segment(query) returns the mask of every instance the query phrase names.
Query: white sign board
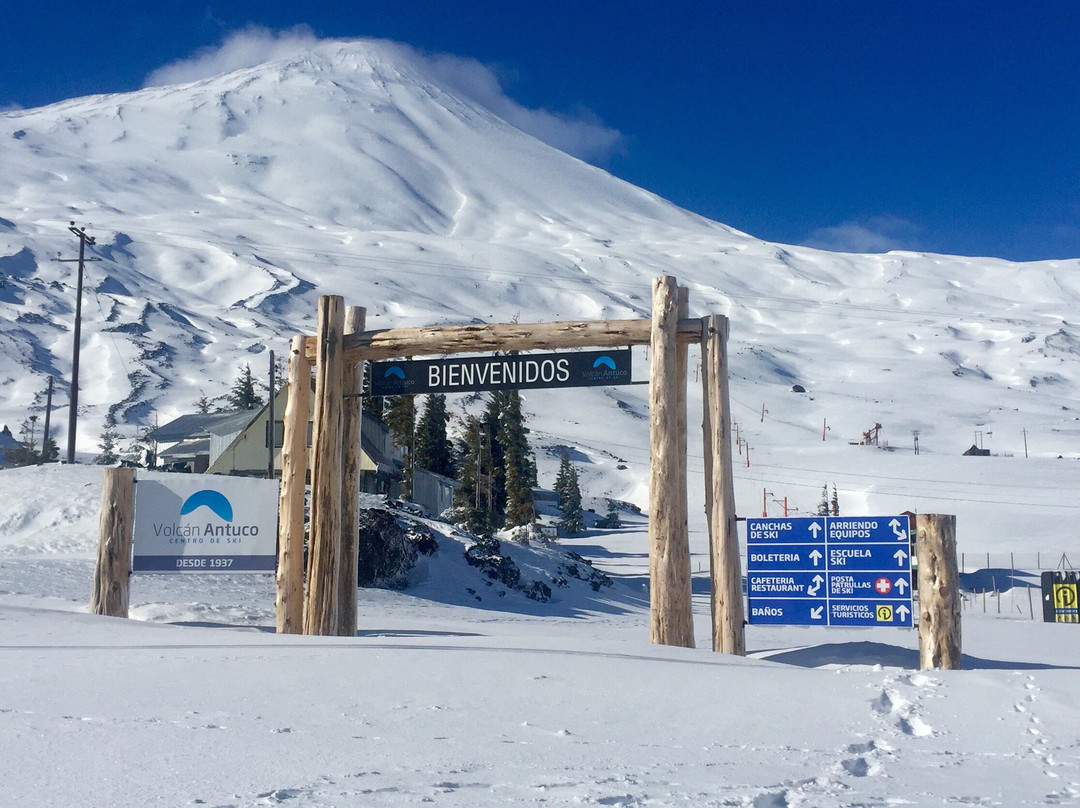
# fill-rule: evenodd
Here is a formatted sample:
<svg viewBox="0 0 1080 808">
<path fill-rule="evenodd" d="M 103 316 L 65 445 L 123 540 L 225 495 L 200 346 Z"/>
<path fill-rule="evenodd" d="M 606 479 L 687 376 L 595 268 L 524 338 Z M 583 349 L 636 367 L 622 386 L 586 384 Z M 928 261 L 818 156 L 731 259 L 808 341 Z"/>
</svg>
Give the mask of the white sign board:
<svg viewBox="0 0 1080 808">
<path fill-rule="evenodd" d="M 206 475 L 171 474 L 139 471 L 136 482 L 132 572 L 270 572 L 275 571 L 279 483 L 272 480 Z"/>
</svg>

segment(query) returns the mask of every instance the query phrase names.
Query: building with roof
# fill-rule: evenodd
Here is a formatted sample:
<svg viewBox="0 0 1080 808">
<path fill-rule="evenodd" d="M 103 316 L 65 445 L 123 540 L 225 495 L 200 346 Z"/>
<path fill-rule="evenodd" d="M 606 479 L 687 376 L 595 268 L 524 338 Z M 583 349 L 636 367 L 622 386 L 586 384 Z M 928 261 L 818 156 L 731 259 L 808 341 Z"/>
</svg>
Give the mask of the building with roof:
<svg viewBox="0 0 1080 808">
<path fill-rule="evenodd" d="M 273 450 L 270 449 L 269 406 L 264 405 L 261 409 L 184 415 L 150 433 L 148 438 L 158 443 L 157 468 L 182 471 L 240 476 L 267 476 L 272 462 L 274 475 L 281 476 L 281 449 L 284 430 L 283 416 L 287 399 L 287 386 L 283 386 L 274 398 Z M 391 440 L 389 430 L 379 421 L 364 412 L 361 430 L 361 490 L 370 493 L 386 493 L 396 497 L 402 475 L 403 455 Z M 308 420 L 307 445 L 311 448 L 312 422 Z"/>
</svg>

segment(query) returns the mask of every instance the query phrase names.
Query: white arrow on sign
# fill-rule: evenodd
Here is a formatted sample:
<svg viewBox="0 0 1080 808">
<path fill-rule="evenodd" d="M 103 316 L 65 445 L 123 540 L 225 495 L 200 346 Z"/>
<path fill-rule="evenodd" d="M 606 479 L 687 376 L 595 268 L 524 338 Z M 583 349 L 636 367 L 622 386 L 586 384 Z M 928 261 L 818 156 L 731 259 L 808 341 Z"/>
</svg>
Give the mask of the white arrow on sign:
<svg viewBox="0 0 1080 808">
<path fill-rule="evenodd" d="M 895 587 L 903 594 L 908 586 L 906 579 L 900 578 L 894 582 Z"/>
<path fill-rule="evenodd" d="M 812 620 L 822 620 L 823 605 L 815 608 L 811 608 L 810 613 Z"/>
<path fill-rule="evenodd" d="M 820 532 L 823 529 L 821 525 L 815 522 L 813 522 L 808 526 L 808 530 L 812 533 L 815 540 L 817 539 Z"/>
<path fill-rule="evenodd" d="M 809 556 L 813 561 L 815 568 L 819 563 L 823 557 L 821 553 L 816 549 L 809 554 Z"/>
<path fill-rule="evenodd" d="M 821 585 L 824 581 L 823 576 L 817 575 L 812 579 L 813 585 L 807 588 L 807 596 L 815 596 L 819 590 Z"/>
<path fill-rule="evenodd" d="M 889 525 L 892 529 L 898 540 L 907 540 L 908 535 L 906 530 L 901 529 L 901 523 L 895 518 L 889 522 Z"/>
<path fill-rule="evenodd" d="M 898 560 L 898 566 L 904 566 L 905 561 L 908 557 L 908 554 L 903 550 L 899 550 L 892 556 Z"/>
<path fill-rule="evenodd" d="M 897 607 L 896 612 L 900 617 L 901 620 L 906 620 L 908 614 L 910 610 L 906 606 L 901 604 L 901 605 Z"/>
</svg>

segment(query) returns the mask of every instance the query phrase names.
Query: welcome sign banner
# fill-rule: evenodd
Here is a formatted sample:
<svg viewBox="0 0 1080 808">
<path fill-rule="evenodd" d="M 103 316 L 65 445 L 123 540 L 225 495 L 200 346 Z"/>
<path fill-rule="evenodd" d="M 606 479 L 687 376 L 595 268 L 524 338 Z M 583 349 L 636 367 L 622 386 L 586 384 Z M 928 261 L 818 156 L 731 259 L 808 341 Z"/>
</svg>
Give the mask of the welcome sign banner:
<svg viewBox="0 0 1080 808">
<path fill-rule="evenodd" d="M 136 482 L 132 572 L 273 572 L 276 568 L 277 519 L 279 486 L 276 480 L 217 476 L 139 472 Z"/>
<path fill-rule="evenodd" d="M 458 393 L 497 390 L 606 386 L 631 384 L 631 349 L 618 350 L 521 354 L 429 360 L 376 362 L 372 364 L 371 391 L 374 396 L 410 395 L 433 393 Z"/>
</svg>

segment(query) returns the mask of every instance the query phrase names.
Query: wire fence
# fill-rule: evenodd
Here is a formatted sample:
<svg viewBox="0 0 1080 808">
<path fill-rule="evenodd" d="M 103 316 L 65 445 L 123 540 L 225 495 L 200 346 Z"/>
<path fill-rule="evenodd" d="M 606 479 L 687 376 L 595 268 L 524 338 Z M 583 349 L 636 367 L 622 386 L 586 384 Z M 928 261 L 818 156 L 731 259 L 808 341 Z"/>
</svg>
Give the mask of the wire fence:
<svg viewBox="0 0 1080 808">
<path fill-rule="evenodd" d="M 1036 573 L 1046 570 L 1075 570 L 1080 562 L 1080 553 L 1052 552 L 1026 552 L 992 553 L 961 553 L 958 560 L 961 574 L 983 571 L 999 570 Z"/>
</svg>

